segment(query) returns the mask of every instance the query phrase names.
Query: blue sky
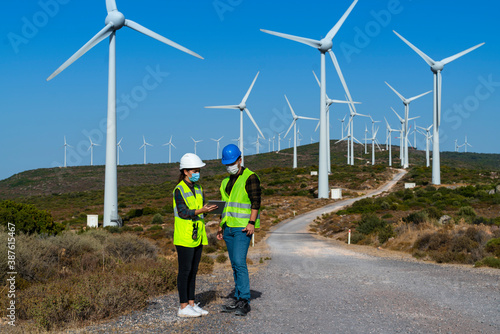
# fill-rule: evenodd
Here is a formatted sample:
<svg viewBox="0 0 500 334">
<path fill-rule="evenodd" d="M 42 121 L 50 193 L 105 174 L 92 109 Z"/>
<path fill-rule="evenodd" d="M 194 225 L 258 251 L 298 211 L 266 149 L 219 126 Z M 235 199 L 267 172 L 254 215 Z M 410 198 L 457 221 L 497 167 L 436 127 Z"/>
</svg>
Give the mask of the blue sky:
<svg viewBox="0 0 500 334">
<path fill-rule="evenodd" d="M 292 118 L 283 95 L 287 94 L 296 112 L 301 116 L 319 117 L 319 90 L 311 71 L 320 71 L 320 53 L 308 46 L 259 32 L 260 28 L 316 39 L 324 37 L 353 1 L 277 1 L 215 0 L 201 1 L 117 0 L 118 9 L 128 18 L 202 55 L 204 60 L 197 59 L 125 27 L 117 33 L 118 139 L 123 138 L 120 161 L 123 165 L 143 163 L 142 136 L 154 146 L 148 149 L 148 163 L 168 162 L 168 147 L 162 146 L 173 135 L 172 161 L 178 161 L 183 154 L 194 150 L 191 136 L 198 140 L 197 153 L 204 159 L 216 158 L 216 143 L 209 139 L 222 137 L 221 148 L 239 136 L 239 111 L 204 109 L 209 105 L 238 104 L 259 70 L 260 74 L 246 105 L 266 136 L 288 129 Z M 333 46 L 353 98 L 363 103 L 357 110 L 381 121 L 385 115 L 393 128 L 399 124 L 390 106 L 403 113 L 402 101 L 383 83 L 387 82 L 408 98 L 432 89 L 432 73 L 426 63 L 394 34 L 394 29 L 435 60 L 443 59 L 485 41 L 484 46 L 447 65 L 443 72 L 441 151 L 453 151 L 455 138 L 462 144 L 466 134 L 474 152 L 499 153 L 500 93 L 500 23 L 498 16 L 500 4 L 496 1 L 360 0 L 334 39 Z M 45 79 L 104 26 L 106 11 L 104 0 L 47 0 L 23 2 L 9 0 L 4 3 L 1 19 L 0 88 L 2 92 L 0 144 L 0 180 L 27 169 L 46 168 L 63 164 L 63 136 L 74 149 L 68 149 L 68 165 L 90 165 L 88 135 L 101 146 L 94 149 L 94 164 L 105 164 L 105 125 L 107 102 L 108 42 L 103 41 L 49 83 Z M 428 127 L 432 122 L 432 93 L 411 104 L 410 116 L 421 116 L 416 125 Z M 326 58 L 327 92 L 330 98 L 343 99 L 344 93 L 331 60 Z M 347 106 L 334 106 L 331 116 L 332 138 L 340 138 L 340 119 L 347 113 Z M 255 151 L 256 129 L 245 115 L 245 145 L 252 155 Z M 304 121 L 299 126 L 305 142 L 318 141 L 319 133 L 314 131 L 316 123 Z M 358 117 L 355 121 L 355 136 L 362 141 L 366 120 Z M 377 138 L 385 142 L 385 132 L 381 129 Z M 419 135 L 418 146 L 423 149 L 423 137 Z M 288 137 L 281 145 L 288 148 Z M 260 152 L 267 152 L 267 141 Z"/>
</svg>

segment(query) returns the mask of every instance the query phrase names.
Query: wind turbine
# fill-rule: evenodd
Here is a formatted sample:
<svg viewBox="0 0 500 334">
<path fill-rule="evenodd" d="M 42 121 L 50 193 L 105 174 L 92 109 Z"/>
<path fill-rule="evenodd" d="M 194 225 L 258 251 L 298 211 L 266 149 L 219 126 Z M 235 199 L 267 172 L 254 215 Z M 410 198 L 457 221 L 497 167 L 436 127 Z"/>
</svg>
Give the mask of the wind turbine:
<svg viewBox="0 0 500 334">
<path fill-rule="evenodd" d="M 272 138 L 272 147 L 274 153 L 275 151 L 275 134 Z"/>
<path fill-rule="evenodd" d="M 465 136 L 465 140 L 464 144 L 460 145 L 463 146 L 464 146 L 465 151 L 463 152 L 467 153 L 467 146 L 468 146 L 472 147 L 473 146 L 469 144 L 467 140 L 467 136 Z"/>
<path fill-rule="evenodd" d="M 433 140 L 432 183 L 436 185 L 441 184 L 440 169 L 440 159 L 439 136 L 439 129 L 441 117 L 441 96 L 442 78 L 441 73 L 444 68 L 444 66 L 470 52 L 485 44 L 484 42 L 452 56 L 441 60 L 442 61 L 435 61 L 424 53 L 395 31 L 393 31 L 396 35 L 419 55 L 430 66 L 434 76 L 434 92 L 433 115 Z"/>
<path fill-rule="evenodd" d="M 340 104 L 347 104 L 349 103 L 360 104 L 360 102 L 345 101 L 332 99 L 329 98 L 325 91 L 326 97 L 325 95 L 326 105 L 326 111 L 327 133 L 327 154 L 328 174 L 332 173 L 331 172 L 331 155 L 330 142 L 331 138 L 330 133 L 330 106 L 335 103 Z M 320 88 L 321 88 L 321 84 L 316 75 L 314 71 L 313 70 L 313 74 Z M 318 121 L 318 125 L 315 130 L 315 132 L 320 124 Z"/>
<path fill-rule="evenodd" d="M 217 140 L 212 138 L 210 139 L 212 140 L 216 142 L 217 142 L 217 160 L 219 159 L 220 145 L 220 140 L 225 136 L 223 136 L 218 139 Z"/>
<path fill-rule="evenodd" d="M 428 167 L 430 166 L 430 162 L 429 145 L 429 140 L 430 140 L 432 136 L 430 133 L 430 131 L 433 126 L 434 125 L 430 125 L 428 128 L 418 127 L 419 128 L 426 131 L 426 134 L 422 133 L 426 138 L 426 167 Z"/>
<path fill-rule="evenodd" d="M 121 164 L 120 163 L 119 156 L 120 149 L 123 153 L 123 150 L 121 146 L 121 143 L 123 138 L 123 136 L 117 144 L 117 165 Z"/>
<path fill-rule="evenodd" d="M 409 106 L 411 102 L 423 96 L 432 92 L 432 90 L 411 98 L 407 99 L 404 97 L 398 92 L 390 85 L 386 82 L 385 82 L 394 93 L 402 100 L 405 107 L 405 117 L 404 140 L 404 163 L 403 167 L 408 169 L 409 165 L 408 144 L 408 126 L 409 110 Z"/>
<path fill-rule="evenodd" d="M 99 144 L 93 143 L 91 137 L 89 137 L 90 143 L 90 145 L 88 149 L 89 150 L 91 151 L 91 166 L 93 166 L 93 146 L 100 146 Z"/>
<path fill-rule="evenodd" d="M 347 140 L 347 164 L 349 165 L 353 164 L 353 158 L 354 154 L 352 153 L 354 152 L 353 147 L 352 141 L 354 140 L 360 144 L 363 145 L 362 143 L 353 136 L 351 131 L 352 131 L 351 123 L 353 122 L 353 117 L 350 117 L 349 121 L 347 125 L 347 135 L 339 140 L 334 144 L 336 144 L 342 141 Z"/>
<path fill-rule="evenodd" d="M 455 147 L 454 151 L 457 152 L 459 151 L 459 147 L 457 141 L 458 143 L 458 139 L 455 139 L 454 143 L 455 141 Z"/>
<path fill-rule="evenodd" d="M 172 147 L 176 148 L 174 144 L 172 142 L 172 134 L 169 141 L 169 142 L 166 143 L 161 146 L 165 146 L 168 145 L 169 147 L 169 163 L 171 163 L 171 147 L 174 146 Z"/>
<path fill-rule="evenodd" d="M 271 152 L 271 139 L 269 136 L 268 141 L 268 152 Z"/>
<path fill-rule="evenodd" d="M 67 147 L 69 147 L 74 148 L 71 145 L 67 144 L 65 135 L 64 137 L 64 146 L 63 144 L 64 150 L 64 166 L 66 169 L 67 165 Z"/>
<path fill-rule="evenodd" d="M 365 129 L 364 144 L 365 154 L 367 154 L 367 134 L 368 132 L 366 122 L 365 124 Z"/>
<path fill-rule="evenodd" d="M 372 134 L 376 133 L 375 132 L 375 127 L 374 129 L 375 123 L 377 123 L 382 122 L 380 121 L 374 121 L 374 119 L 370 116 L 369 116 L 371 120 L 372 124 Z M 375 141 L 377 141 L 376 138 L 375 134 L 373 137 L 375 137 Z M 379 148 L 380 150 L 380 147 Z"/>
<path fill-rule="evenodd" d="M 240 110 L 240 129 L 239 146 L 242 156 L 241 155 L 242 161 L 242 165 L 244 161 L 243 146 L 243 112 L 244 110 L 264 140 L 265 137 L 258 126 L 247 107 L 246 106 L 246 102 L 255 83 L 260 72 L 258 72 L 253 81 L 250 87 L 241 101 L 239 105 L 212 106 L 207 106 L 204 108 L 221 109 L 233 109 Z"/>
<path fill-rule="evenodd" d="M 331 49 L 333 45 L 332 41 L 342 25 L 359 0 L 355 0 L 340 19 L 324 38 L 319 41 L 307 38 L 290 35 L 272 31 L 260 29 L 261 31 L 269 34 L 288 39 L 311 46 L 318 49 L 321 54 L 321 74 L 320 103 L 320 135 L 318 185 L 318 198 L 329 198 L 329 193 L 328 168 L 327 133 L 328 123 L 327 125 L 326 102 L 326 86 L 325 53 L 329 53 L 331 57 L 338 74 L 349 97 L 349 101 L 352 101 L 339 66 L 336 58 Z"/>
<path fill-rule="evenodd" d="M 387 129 L 388 135 L 389 133 L 388 140 L 389 159 L 389 166 L 392 167 L 392 137 L 391 133 L 399 130 L 396 130 L 391 128 L 386 118 L 384 117 L 386 123 Z"/>
<path fill-rule="evenodd" d="M 348 104 L 350 111 L 350 119 L 348 125 L 349 127 L 350 125 L 350 153 L 351 151 L 350 158 L 350 165 L 354 165 L 354 140 L 361 144 L 363 144 L 354 137 L 354 121 L 353 121 L 355 116 L 370 117 L 367 115 L 359 114 L 355 109 L 354 103 L 350 103 Z"/>
<path fill-rule="evenodd" d="M 317 118 L 313 118 L 301 116 L 296 115 L 286 95 L 285 94 L 285 98 L 288 104 L 291 111 L 293 120 L 284 137 L 285 139 L 292 127 L 294 128 L 293 133 L 294 131 L 294 135 L 293 164 L 293 168 L 297 168 L 297 138 L 298 140 L 297 128 L 296 124 L 298 119 L 311 120 L 318 120 Z"/>
<path fill-rule="evenodd" d="M 105 27 L 100 31 L 64 63 L 53 73 L 46 79 L 49 81 L 69 66 L 88 51 L 105 39 L 109 36 L 109 59 L 108 92 L 107 130 L 106 147 L 105 191 L 104 198 L 104 205 L 103 226 L 116 226 L 120 224 L 120 219 L 118 215 L 117 194 L 117 165 L 116 110 L 116 31 L 125 26 L 155 39 L 163 43 L 199 58 L 203 59 L 201 56 L 174 42 L 152 31 L 133 21 L 126 19 L 124 15 L 118 11 L 115 0 L 106 0 L 107 16 L 105 20 Z"/>
<path fill-rule="evenodd" d="M 256 146 L 256 154 L 259 154 L 259 147 L 263 145 L 259 142 L 260 137 L 261 136 L 257 135 L 257 138 L 255 142 L 251 144 L 255 144 Z"/>
<path fill-rule="evenodd" d="M 281 134 L 284 132 L 277 133 L 276 131 L 276 134 L 278 134 L 278 152 L 280 152 L 280 146 L 281 138 Z"/>
<path fill-rule="evenodd" d="M 145 138 L 143 134 L 143 144 L 139 149 L 145 148 L 144 149 L 144 164 L 146 164 L 146 152 L 147 146 L 154 146 L 150 144 L 145 141 Z"/>
<path fill-rule="evenodd" d="M 197 143 L 200 142 L 204 141 L 202 140 L 197 140 L 199 141 L 195 140 L 192 136 L 191 139 L 193 140 L 194 144 L 194 154 L 196 154 Z"/>
<path fill-rule="evenodd" d="M 348 114 L 346 114 L 343 119 L 338 119 L 341 123 L 341 129 L 342 133 L 341 131 L 342 136 L 341 138 L 345 137 L 344 136 L 344 122 L 347 115 Z"/>
</svg>

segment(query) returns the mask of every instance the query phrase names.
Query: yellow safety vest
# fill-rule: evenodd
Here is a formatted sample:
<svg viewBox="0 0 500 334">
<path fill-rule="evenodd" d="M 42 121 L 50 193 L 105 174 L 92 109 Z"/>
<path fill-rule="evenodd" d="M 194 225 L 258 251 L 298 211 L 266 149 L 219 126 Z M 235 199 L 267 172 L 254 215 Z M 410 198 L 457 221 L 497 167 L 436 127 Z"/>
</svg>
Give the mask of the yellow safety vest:
<svg viewBox="0 0 500 334">
<path fill-rule="evenodd" d="M 232 188 L 230 195 L 227 194 L 225 189 L 229 181 L 229 177 L 225 178 L 222 182 L 220 189 L 222 200 L 226 202 L 222 215 L 221 224 L 222 227 L 225 223 L 228 227 L 246 227 L 250 219 L 251 213 L 251 203 L 247 192 L 245 188 L 248 178 L 255 173 L 246 168 L 241 175 L 239 175 Z M 255 221 L 255 228 L 260 228 L 260 209 L 257 218 Z"/>
<path fill-rule="evenodd" d="M 175 245 L 194 248 L 200 245 L 201 242 L 204 246 L 208 244 L 205 228 L 205 223 L 203 219 L 203 214 L 196 216 L 194 220 L 179 218 L 175 198 L 175 190 L 179 189 L 182 196 L 186 204 L 190 210 L 197 210 L 203 208 L 203 192 L 201 186 L 195 183 L 194 185 L 195 193 L 194 195 L 191 190 L 187 185 L 183 179 L 175 188 L 173 194 L 173 205 L 175 220 L 173 244 Z M 197 239 L 193 240 L 192 236 L 193 232 L 193 224 L 197 225 Z"/>
</svg>

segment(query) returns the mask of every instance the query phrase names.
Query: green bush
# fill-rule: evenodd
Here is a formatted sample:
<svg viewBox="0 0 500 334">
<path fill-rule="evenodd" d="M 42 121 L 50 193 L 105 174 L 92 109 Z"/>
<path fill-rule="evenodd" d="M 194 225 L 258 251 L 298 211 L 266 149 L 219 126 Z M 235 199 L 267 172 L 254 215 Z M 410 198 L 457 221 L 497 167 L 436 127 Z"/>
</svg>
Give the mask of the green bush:
<svg viewBox="0 0 500 334">
<path fill-rule="evenodd" d="M 163 222 L 163 217 L 160 213 L 156 213 L 153 218 L 152 223 L 153 224 L 162 224 Z"/>
<path fill-rule="evenodd" d="M 487 266 L 493 268 L 495 268 L 500 269 L 500 259 L 495 257 L 485 257 L 480 261 L 476 262 L 475 265 L 476 267 Z"/>
<path fill-rule="evenodd" d="M 385 227 L 380 229 L 378 233 L 378 239 L 381 244 L 382 244 L 389 240 L 390 238 L 395 237 L 395 233 L 391 225 L 386 225 Z"/>
<path fill-rule="evenodd" d="M 356 244 L 360 242 L 365 239 L 366 236 L 360 232 L 354 231 L 351 235 L 351 242 L 352 244 Z"/>
<path fill-rule="evenodd" d="M 132 229 L 136 232 L 142 232 L 143 231 L 143 227 L 141 226 L 137 226 Z"/>
<path fill-rule="evenodd" d="M 412 223 L 416 225 L 418 225 L 428 221 L 428 216 L 426 211 L 418 211 L 420 212 L 415 212 L 411 213 L 405 217 L 403 217 L 403 221 L 407 223 Z"/>
<path fill-rule="evenodd" d="M 35 206 L 28 204 L 17 203 L 13 201 L 8 200 L 0 202 L 0 226 L 8 227 L 8 223 L 15 224 L 15 234 L 22 233 L 31 234 L 35 233 L 53 235 L 57 234 L 64 230 L 65 226 L 54 221 L 52 216 L 47 212 L 42 210 L 38 210 Z"/>
<path fill-rule="evenodd" d="M 203 248 L 203 252 L 208 254 L 213 253 L 216 251 L 216 248 L 212 246 L 204 246 Z"/>
<path fill-rule="evenodd" d="M 156 214 L 158 211 L 157 209 L 149 207 L 146 207 L 142 209 L 142 214 L 143 216 Z"/>
<path fill-rule="evenodd" d="M 468 206 L 465 206 L 460 208 L 457 214 L 460 216 L 473 217 L 474 217 L 477 215 L 475 211 L 472 207 Z"/>
<path fill-rule="evenodd" d="M 356 231 L 361 233 L 367 235 L 373 232 L 386 227 L 387 223 L 383 220 L 378 218 L 376 215 L 372 214 L 363 214 L 358 226 L 356 229 Z"/>
<path fill-rule="evenodd" d="M 485 248 L 486 251 L 493 254 L 498 257 L 500 257 L 500 238 L 495 238 L 490 240 L 489 240 L 486 245 Z"/>
<path fill-rule="evenodd" d="M 432 206 L 430 206 L 425 209 L 425 211 L 430 219 L 439 219 L 442 215 L 443 217 L 443 212 L 439 208 Z"/>
<path fill-rule="evenodd" d="M 163 229 L 161 225 L 155 225 L 151 226 L 149 229 L 148 227 L 148 231 L 156 231 L 161 230 Z"/>
</svg>

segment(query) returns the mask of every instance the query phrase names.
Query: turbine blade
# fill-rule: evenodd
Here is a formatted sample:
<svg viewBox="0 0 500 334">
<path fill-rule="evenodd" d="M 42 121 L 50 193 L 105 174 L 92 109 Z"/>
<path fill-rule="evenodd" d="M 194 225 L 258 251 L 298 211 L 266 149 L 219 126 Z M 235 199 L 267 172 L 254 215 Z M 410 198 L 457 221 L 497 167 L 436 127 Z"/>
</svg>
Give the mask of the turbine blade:
<svg viewBox="0 0 500 334">
<path fill-rule="evenodd" d="M 356 111 L 356 110 L 353 104 L 352 103 L 353 100 L 351 96 L 346 83 L 344 77 L 342 73 L 338 62 L 336 57 L 334 53 L 330 49 L 329 53 L 331 57 L 333 63 L 335 67 L 341 81 L 344 89 L 347 95 L 349 102 L 350 102 L 349 105 L 352 106 L 353 110 Z"/>
<path fill-rule="evenodd" d="M 106 8 L 108 13 L 112 11 L 113 11 L 117 10 L 116 1 L 114 0 L 106 0 Z"/>
<path fill-rule="evenodd" d="M 286 138 L 287 135 L 292 128 L 296 121 L 295 118 L 292 122 L 285 135 L 283 138 L 283 139 Z"/>
<path fill-rule="evenodd" d="M 432 92 L 432 90 L 431 90 L 427 92 L 411 98 L 407 100 L 409 101 L 407 102 L 411 102 L 419 98 Z"/>
<path fill-rule="evenodd" d="M 353 136 L 352 138 L 357 142 L 359 142 L 357 143 L 364 145 L 362 143 Z"/>
<path fill-rule="evenodd" d="M 459 53 L 450 57 L 448 57 L 442 60 L 441 62 L 445 65 L 451 62 L 476 49 L 485 44 L 486 43 L 482 43 L 480 44 L 479 44 L 466 50 Z"/>
<path fill-rule="evenodd" d="M 259 132 L 263 139 L 265 139 L 265 138 L 262 132 L 255 121 L 250 112 L 247 107 L 246 109 L 245 107 L 245 111 L 250 119 L 251 119 L 252 122 Z"/>
<path fill-rule="evenodd" d="M 393 30 L 394 33 L 404 42 L 418 54 L 424 59 L 429 66 L 433 66 L 436 62 L 431 58 L 424 53 L 411 43 L 395 31 Z"/>
<path fill-rule="evenodd" d="M 171 144 L 175 149 L 176 147 L 172 142 Z"/>
<path fill-rule="evenodd" d="M 293 109 L 288 99 L 287 98 L 286 94 L 285 93 L 285 98 L 288 104 L 292 114 L 294 121 L 297 117 L 297 115 L 295 114 Z"/>
<path fill-rule="evenodd" d="M 246 102 L 253 87 L 255 83 L 260 72 L 260 70 L 255 77 L 250 87 L 244 97 L 241 103 L 244 104 L 246 104 Z"/>
<path fill-rule="evenodd" d="M 319 127 L 321 122 L 319 120 L 318 123 L 315 129 L 315 133 L 317 131 Z"/>
<path fill-rule="evenodd" d="M 317 82 L 319 87 L 321 87 L 321 84 L 319 80 L 314 71 L 315 70 L 312 71 L 315 78 Z"/>
<path fill-rule="evenodd" d="M 291 40 L 308 45 L 315 48 L 319 48 L 321 46 L 321 42 L 316 40 L 311 39 L 292 35 L 277 32 L 261 29 L 260 30 L 265 33 L 266 33 L 280 37 Z"/>
<path fill-rule="evenodd" d="M 218 141 L 219 141 L 225 136 L 223 136 L 219 138 Z"/>
<path fill-rule="evenodd" d="M 415 116 L 417 117 L 409 118 L 408 117 L 408 121 L 409 121 L 420 118 L 420 116 Z M 411 124 L 410 127 L 411 129 Z"/>
<path fill-rule="evenodd" d="M 363 104 L 360 102 L 354 102 L 353 100 L 353 102 L 341 100 L 337 100 L 333 99 L 335 100 L 330 100 L 334 103 L 341 104 L 350 104 L 348 103 L 357 104 Z"/>
<path fill-rule="evenodd" d="M 337 33 L 344 22 L 350 13 L 353 9 L 356 4 L 357 4 L 358 0 L 354 0 L 354 1 L 344 14 L 331 30 L 328 33 L 326 37 L 328 40 L 329 38 L 330 42 Z"/>
<path fill-rule="evenodd" d="M 75 53 L 54 72 L 45 80 L 49 81 L 69 66 L 75 61 L 96 45 L 109 36 L 113 31 L 113 26 L 111 23 L 107 25 Z"/>
<path fill-rule="evenodd" d="M 157 40 L 163 43 L 173 47 L 179 50 L 201 59 L 205 59 L 203 57 L 192 51 L 166 38 L 154 32 L 135 22 L 127 19 L 125 21 L 125 26 L 126 26 L 141 33 Z"/>
<path fill-rule="evenodd" d="M 298 119 L 313 120 L 319 121 L 319 119 L 315 118 L 301 116 L 297 116 Z"/>
<path fill-rule="evenodd" d="M 216 109 L 238 109 L 239 111 L 239 106 L 237 105 L 228 105 L 224 106 L 206 106 L 203 108 Z"/>
<path fill-rule="evenodd" d="M 390 85 L 386 82 L 385 82 L 389 87 L 389 89 L 390 87 L 392 91 L 393 90 L 404 103 L 407 100 L 398 92 Z"/>
<path fill-rule="evenodd" d="M 402 122 L 404 121 L 403 118 L 401 118 L 397 112 L 391 107 L 391 108 L 393 111 L 397 116 L 401 123 Z"/>
</svg>

